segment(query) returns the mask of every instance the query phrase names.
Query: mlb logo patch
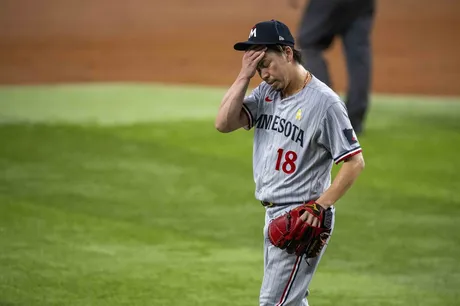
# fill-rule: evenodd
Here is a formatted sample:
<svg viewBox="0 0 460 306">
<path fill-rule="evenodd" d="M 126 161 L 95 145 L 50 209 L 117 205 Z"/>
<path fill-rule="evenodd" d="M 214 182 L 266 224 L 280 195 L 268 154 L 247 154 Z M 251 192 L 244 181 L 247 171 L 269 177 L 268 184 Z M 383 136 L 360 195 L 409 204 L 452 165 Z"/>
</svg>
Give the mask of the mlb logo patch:
<svg viewBox="0 0 460 306">
<path fill-rule="evenodd" d="M 357 143 L 358 141 L 353 129 L 344 129 L 343 132 L 350 145 Z"/>
</svg>

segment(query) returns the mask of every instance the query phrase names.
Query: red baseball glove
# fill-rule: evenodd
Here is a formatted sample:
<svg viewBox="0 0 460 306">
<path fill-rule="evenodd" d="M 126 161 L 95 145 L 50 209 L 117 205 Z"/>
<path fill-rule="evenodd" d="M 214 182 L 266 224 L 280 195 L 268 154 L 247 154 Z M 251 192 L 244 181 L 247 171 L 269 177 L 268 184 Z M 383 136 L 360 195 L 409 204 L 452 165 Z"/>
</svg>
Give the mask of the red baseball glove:
<svg viewBox="0 0 460 306">
<path fill-rule="evenodd" d="M 319 255 L 324 247 L 331 232 L 332 218 L 332 214 L 331 210 L 326 210 L 320 205 L 313 201 L 311 201 L 303 205 L 297 207 L 271 221 L 268 228 L 268 236 L 272 244 L 279 248 L 284 249 L 290 254 L 294 253 L 299 256 L 306 254 L 306 258 L 313 258 Z M 318 218 L 320 226 L 315 228 L 300 218 L 306 211 Z"/>
</svg>

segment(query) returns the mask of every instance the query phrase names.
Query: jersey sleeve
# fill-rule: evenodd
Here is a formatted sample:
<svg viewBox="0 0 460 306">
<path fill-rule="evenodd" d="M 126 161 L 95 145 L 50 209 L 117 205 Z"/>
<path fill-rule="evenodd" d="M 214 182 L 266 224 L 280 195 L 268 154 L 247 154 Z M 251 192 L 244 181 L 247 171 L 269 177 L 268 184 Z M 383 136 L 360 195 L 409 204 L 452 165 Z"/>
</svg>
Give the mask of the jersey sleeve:
<svg viewBox="0 0 460 306">
<path fill-rule="evenodd" d="M 346 110 L 345 105 L 341 102 L 337 101 L 328 108 L 324 117 L 319 127 L 320 131 L 318 140 L 319 144 L 326 148 L 330 153 L 335 163 L 336 164 L 358 153 L 362 152 L 362 150 L 357 137 L 353 129 Z"/>
<path fill-rule="evenodd" d="M 243 105 L 243 109 L 246 114 L 247 115 L 249 124 L 243 128 L 247 129 L 245 130 L 250 130 L 254 125 L 257 118 L 258 108 L 258 103 L 260 96 L 260 85 L 253 90 L 252 90 L 250 94 L 244 98 Z"/>
</svg>

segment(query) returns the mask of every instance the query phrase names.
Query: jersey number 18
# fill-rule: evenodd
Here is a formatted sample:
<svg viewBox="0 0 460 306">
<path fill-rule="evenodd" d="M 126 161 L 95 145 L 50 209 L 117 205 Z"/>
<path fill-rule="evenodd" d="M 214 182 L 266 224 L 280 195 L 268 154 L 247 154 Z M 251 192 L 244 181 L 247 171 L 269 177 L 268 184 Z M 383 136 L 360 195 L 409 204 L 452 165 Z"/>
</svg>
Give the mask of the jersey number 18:
<svg viewBox="0 0 460 306">
<path fill-rule="evenodd" d="M 279 171 L 281 166 L 281 170 L 287 174 L 292 174 L 296 169 L 295 161 L 297 160 L 297 154 L 293 151 L 287 151 L 284 155 L 284 150 L 280 148 L 277 152 L 278 152 L 277 162 L 276 165 L 275 170 Z M 284 162 L 283 160 L 284 157 Z"/>
</svg>

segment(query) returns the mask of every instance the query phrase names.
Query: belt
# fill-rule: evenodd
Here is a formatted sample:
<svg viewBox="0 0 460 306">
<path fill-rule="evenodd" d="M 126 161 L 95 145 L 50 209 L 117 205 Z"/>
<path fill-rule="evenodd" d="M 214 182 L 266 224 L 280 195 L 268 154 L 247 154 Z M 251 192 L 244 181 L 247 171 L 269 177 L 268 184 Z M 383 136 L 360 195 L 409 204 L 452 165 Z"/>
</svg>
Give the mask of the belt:
<svg viewBox="0 0 460 306">
<path fill-rule="evenodd" d="M 290 205 L 303 204 L 308 202 L 306 201 L 298 202 L 280 203 L 276 203 L 264 201 L 261 201 L 261 204 L 266 207 L 284 206 Z"/>
</svg>

